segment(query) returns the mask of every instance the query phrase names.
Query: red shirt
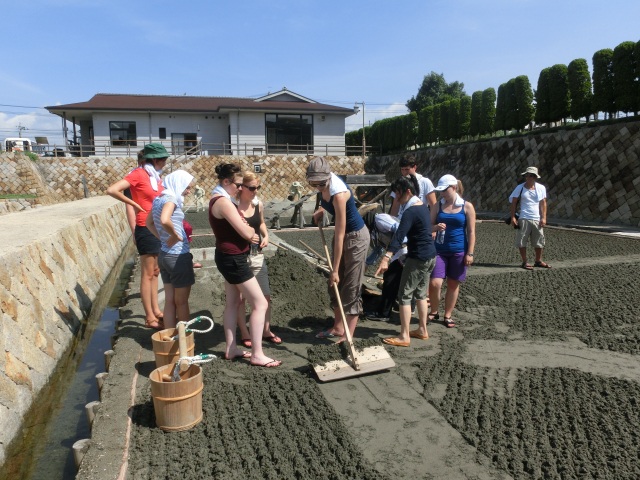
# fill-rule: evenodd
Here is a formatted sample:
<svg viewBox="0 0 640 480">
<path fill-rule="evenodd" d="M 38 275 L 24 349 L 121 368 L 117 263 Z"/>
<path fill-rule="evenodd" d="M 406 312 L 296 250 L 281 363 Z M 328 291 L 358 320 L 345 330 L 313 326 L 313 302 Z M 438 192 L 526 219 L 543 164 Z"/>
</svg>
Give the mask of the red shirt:
<svg viewBox="0 0 640 480">
<path fill-rule="evenodd" d="M 158 185 L 158 190 L 154 191 L 151 186 L 149 174 L 142 168 L 140 167 L 133 170 L 123 178 L 130 183 L 130 189 L 132 198 L 144 211 L 137 212 L 136 217 L 136 226 L 145 226 L 148 213 L 151 211 L 153 200 L 162 193 L 163 189 L 161 184 Z"/>
</svg>

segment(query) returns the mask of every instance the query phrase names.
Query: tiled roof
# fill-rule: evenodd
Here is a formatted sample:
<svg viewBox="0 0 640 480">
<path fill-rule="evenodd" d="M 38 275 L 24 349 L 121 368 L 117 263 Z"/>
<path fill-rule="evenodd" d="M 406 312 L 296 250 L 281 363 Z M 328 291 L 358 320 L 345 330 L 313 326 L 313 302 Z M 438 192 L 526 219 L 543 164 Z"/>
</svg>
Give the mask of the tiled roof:
<svg viewBox="0 0 640 480">
<path fill-rule="evenodd" d="M 75 110 L 88 111 L 112 111 L 117 110 L 130 111 L 217 112 L 229 110 L 241 110 L 314 112 L 341 113 L 348 117 L 354 113 L 352 108 L 345 108 L 325 104 L 300 101 L 283 101 L 271 100 L 259 101 L 249 98 L 219 97 L 175 96 L 151 95 L 111 94 L 100 93 L 93 96 L 89 101 L 69 104 L 45 107 L 52 113 L 58 113 Z"/>
</svg>

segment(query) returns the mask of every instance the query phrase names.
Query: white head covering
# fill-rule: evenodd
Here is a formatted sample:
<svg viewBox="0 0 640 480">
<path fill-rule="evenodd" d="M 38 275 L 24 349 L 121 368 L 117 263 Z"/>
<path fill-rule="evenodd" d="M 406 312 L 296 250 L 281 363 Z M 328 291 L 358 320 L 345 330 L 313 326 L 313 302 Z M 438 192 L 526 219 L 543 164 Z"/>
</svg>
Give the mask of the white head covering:
<svg viewBox="0 0 640 480">
<path fill-rule="evenodd" d="M 150 182 L 151 186 L 154 191 L 158 191 L 158 185 L 162 183 L 161 177 L 160 177 L 159 173 L 151 163 L 144 163 L 143 169 L 146 171 L 150 178 Z"/>
<path fill-rule="evenodd" d="M 171 173 L 164 178 L 163 185 L 165 188 L 161 195 L 170 195 L 176 199 L 176 205 L 182 209 L 183 199 L 182 195 L 184 191 L 194 179 L 194 176 L 182 170 L 176 170 L 175 172 Z"/>
</svg>

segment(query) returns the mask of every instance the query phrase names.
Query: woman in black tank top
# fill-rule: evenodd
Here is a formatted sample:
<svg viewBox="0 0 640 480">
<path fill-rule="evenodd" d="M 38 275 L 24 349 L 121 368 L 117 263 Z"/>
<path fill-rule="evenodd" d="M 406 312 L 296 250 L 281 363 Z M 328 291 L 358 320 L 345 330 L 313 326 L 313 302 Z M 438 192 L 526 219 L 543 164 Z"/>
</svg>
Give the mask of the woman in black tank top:
<svg viewBox="0 0 640 480">
<path fill-rule="evenodd" d="M 262 339 L 275 344 L 279 344 L 283 341 L 270 330 L 271 308 L 271 299 L 267 268 L 262 251 L 268 244 L 268 232 L 264 218 L 264 210 L 262 202 L 257 199 L 257 194 L 260 188 L 260 183 L 254 172 L 246 171 L 243 175 L 243 186 L 237 196 L 238 204 L 238 209 L 241 215 L 260 237 L 260 244 L 253 245 L 249 259 L 252 270 L 268 303 L 262 335 Z M 252 344 L 249 331 L 246 324 L 246 308 L 244 298 L 239 306 L 237 322 L 240 330 L 242 342 L 245 347 L 250 348 Z"/>
</svg>

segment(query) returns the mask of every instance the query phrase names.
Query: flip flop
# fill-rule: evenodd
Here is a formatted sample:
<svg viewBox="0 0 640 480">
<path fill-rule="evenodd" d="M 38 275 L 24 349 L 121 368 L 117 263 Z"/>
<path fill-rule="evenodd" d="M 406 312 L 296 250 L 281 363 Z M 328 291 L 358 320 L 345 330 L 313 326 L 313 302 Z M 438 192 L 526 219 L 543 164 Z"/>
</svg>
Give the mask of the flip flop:
<svg viewBox="0 0 640 480">
<path fill-rule="evenodd" d="M 427 326 L 430 322 L 434 321 L 438 321 L 440 317 L 439 318 L 439 313 L 429 313 L 427 317 Z"/>
<path fill-rule="evenodd" d="M 550 265 L 542 261 L 538 261 L 534 263 L 534 267 L 543 268 L 552 268 Z"/>
<path fill-rule="evenodd" d="M 523 262 L 520 267 L 526 270 L 533 270 L 533 266 L 532 266 L 526 262 Z"/>
<path fill-rule="evenodd" d="M 251 352 L 243 352 L 242 354 L 229 358 L 225 355 L 225 359 L 228 360 L 234 360 L 244 358 L 250 358 L 251 356 Z"/>
<path fill-rule="evenodd" d="M 250 348 L 252 347 L 252 343 L 251 339 L 241 339 L 241 342 L 245 348 Z"/>
<path fill-rule="evenodd" d="M 282 361 L 276 360 L 271 360 L 267 362 L 262 364 L 258 363 L 255 363 L 251 362 L 251 365 L 254 366 L 268 368 L 272 368 L 280 366 L 282 363 Z"/>
<path fill-rule="evenodd" d="M 456 325 L 454 321 L 450 318 L 446 318 L 445 316 L 444 321 L 444 323 L 447 328 L 452 328 L 456 327 Z"/>
<path fill-rule="evenodd" d="M 263 337 L 263 340 L 273 344 L 280 344 L 282 343 L 282 339 L 276 335 L 274 334 L 271 335 L 273 336 Z"/>
<path fill-rule="evenodd" d="M 390 337 L 382 339 L 383 343 L 394 346 L 404 347 L 408 347 L 410 346 L 410 342 L 403 342 L 398 339 L 398 338 L 393 337 Z"/>
<path fill-rule="evenodd" d="M 332 333 L 328 330 L 324 330 L 326 331 L 322 331 L 314 336 L 316 337 L 314 338 L 325 339 L 338 337 L 338 335 Z"/>
<path fill-rule="evenodd" d="M 422 335 L 419 330 L 420 329 L 416 329 L 409 332 L 410 337 L 419 339 L 424 340 L 428 339 L 429 338 L 428 334 L 426 335 Z"/>
<path fill-rule="evenodd" d="M 145 327 L 160 331 L 160 330 L 164 330 L 164 326 L 161 321 L 157 320 L 156 321 L 150 322 L 145 322 Z"/>
<path fill-rule="evenodd" d="M 193 263 L 193 268 L 202 268 L 202 264 L 197 262 Z"/>
</svg>

